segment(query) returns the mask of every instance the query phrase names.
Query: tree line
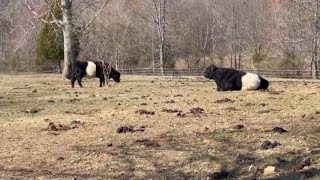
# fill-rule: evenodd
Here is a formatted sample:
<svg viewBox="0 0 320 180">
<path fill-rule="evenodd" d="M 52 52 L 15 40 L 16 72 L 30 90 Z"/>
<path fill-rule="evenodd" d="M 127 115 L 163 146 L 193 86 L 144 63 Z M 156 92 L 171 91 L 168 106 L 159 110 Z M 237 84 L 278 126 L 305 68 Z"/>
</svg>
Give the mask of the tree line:
<svg viewBox="0 0 320 180">
<path fill-rule="evenodd" d="M 1 0 L 0 5 L 0 64 L 2 68 L 10 71 L 21 70 L 35 71 L 47 64 L 62 64 L 60 60 L 67 59 L 69 64 L 76 60 L 100 60 L 107 61 L 118 69 L 155 68 L 161 71 L 165 68 L 201 68 L 213 63 L 219 66 L 243 69 L 298 70 L 298 71 L 311 70 L 312 77 L 318 78 L 319 52 L 320 4 L 319 0 L 218 0 L 116 0 Z"/>
</svg>

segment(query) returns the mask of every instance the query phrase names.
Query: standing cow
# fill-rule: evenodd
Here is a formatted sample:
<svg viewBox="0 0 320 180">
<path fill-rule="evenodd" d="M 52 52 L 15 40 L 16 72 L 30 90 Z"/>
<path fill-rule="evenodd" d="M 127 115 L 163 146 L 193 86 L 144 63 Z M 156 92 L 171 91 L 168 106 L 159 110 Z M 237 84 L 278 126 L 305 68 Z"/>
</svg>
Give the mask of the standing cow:
<svg viewBox="0 0 320 180">
<path fill-rule="evenodd" d="M 214 65 L 209 65 L 206 69 L 204 73 L 204 77 L 209 79 L 213 79 L 216 82 L 217 86 L 217 91 L 229 91 L 250 90 L 254 90 L 267 89 L 269 85 L 269 82 L 265 79 L 261 77 L 256 74 L 250 73 L 245 72 L 234 69 L 228 68 L 219 68 Z"/>
<path fill-rule="evenodd" d="M 100 87 L 104 86 L 105 84 L 106 78 L 108 78 L 107 80 L 112 78 L 115 82 L 119 83 L 120 81 L 120 73 L 113 68 L 107 63 L 99 61 L 91 61 L 83 62 L 77 61 L 75 67 L 74 73 L 71 77 L 71 84 L 72 88 L 74 88 L 74 84 L 76 80 L 81 88 L 83 87 L 81 83 L 81 79 L 84 77 L 91 79 L 92 78 L 99 78 L 100 80 Z"/>
</svg>

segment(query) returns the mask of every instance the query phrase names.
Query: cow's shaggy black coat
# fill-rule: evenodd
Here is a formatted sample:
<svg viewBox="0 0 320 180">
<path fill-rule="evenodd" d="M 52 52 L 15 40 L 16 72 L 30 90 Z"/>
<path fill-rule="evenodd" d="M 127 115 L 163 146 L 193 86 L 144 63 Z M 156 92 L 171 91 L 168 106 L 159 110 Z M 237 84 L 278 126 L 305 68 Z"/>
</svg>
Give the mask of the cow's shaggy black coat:
<svg viewBox="0 0 320 180">
<path fill-rule="evenodd" d="M 228 68 L 219 68 L 214 65 L 209 65 L 206 69 L 204 73 L 204 77 L 209 79 L 213 79 L 216 82 L 217 86 L 217 91 L 237 91 L 241 90 L 243 85 L 242 82 L 242 77 L 246 75 L 248 73 L 234 69 Z M 269 85 L 269 82 L 265 79 L 259 76 L 260 83 L 257 89 L 255 90 L 266 89 L 267 89 Z"/>
<path fill-rule="evenodd" d="M 106 78 L 105 80 L 105 75 L 110 79 L 112 78 L 115 82 L 119 83 L 120 81 L 120 73 L 113 68 L 111 66 L 110 68 L 108 63 L 92 61 L 96 66 L 95 73 L 95 77 L 100 79 L 100 87 L 104 86 L 105 84 Z M 87 75 L 86 71 L 88 64 L 88 62 L 85 62 L 77 61 L 75 67 L 74 74 L 71 79 L 71 85 L 73 89 L 76 79 L 80 87 L 83 87 L 81 82 L 82 78 L 86 76 Z"/>
</svg>

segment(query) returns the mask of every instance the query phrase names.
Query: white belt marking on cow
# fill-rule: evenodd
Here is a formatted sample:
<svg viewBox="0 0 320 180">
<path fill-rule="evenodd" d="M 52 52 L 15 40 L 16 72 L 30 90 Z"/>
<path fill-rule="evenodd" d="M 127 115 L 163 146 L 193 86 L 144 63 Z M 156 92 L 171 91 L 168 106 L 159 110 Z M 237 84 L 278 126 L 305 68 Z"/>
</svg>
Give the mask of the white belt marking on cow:
<svg viewBox="0 0 320 180">
<path fill-rule="evenodd" d="M 89 78 L 95 78 L 96 76 L 96 64 L 90 61 L 88 61 L 88 64 L 86 70 L 86 76 L 84 77 Z"/>
<path fill-rule="evenodd" d="M 256 74 L 251 73 L 247 73 L 241 78 L 242 84 L 242 89 L 240 90 L 256 90 L 260 85 L 260 80 L 258 75 Z"/>
</svg>

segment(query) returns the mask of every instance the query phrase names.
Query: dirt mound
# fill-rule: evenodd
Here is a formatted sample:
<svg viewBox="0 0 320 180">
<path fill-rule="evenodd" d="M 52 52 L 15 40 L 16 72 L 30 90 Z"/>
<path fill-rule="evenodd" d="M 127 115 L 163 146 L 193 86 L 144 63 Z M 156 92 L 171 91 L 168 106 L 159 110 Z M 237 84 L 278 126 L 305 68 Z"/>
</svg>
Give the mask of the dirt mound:
<svg viewBox="0 0 320 180">
<path fill-rule="evenodd" d="M 315 112 L 307 114 L 303 114 L 302 117 L 303 119 L 308 120 L 313 120 L 320 119 L 320 111 L 315 111 Z"/>
<path fill-rule="evenodd" d="M 215 180 L 224 179 L 233 178 L 233 175 L 229 172 L 225 170 L 220 170 L 219 172 L 215 172 L 211 174 L 208 175 L 207 179 L 210 180 Z"/>
<path fill-rule="evenodd" d="M 71 129 L 69 126 L 63 125 L 59 123 L 57 124 L 52 123 L 54 122 L 49 122 L 47 129 L 49 131 L 63 131 Z"/>
<path fill-rule="evenodd" d="M 311 164 L 311 159 L 309 158 L 305 158 L 307 159 L 300 159 L 300 160 L 296 162 L 296 164 L 294 168 L 294 170 L 300 170 L 307 166 L 310 166 Z"/>
<path fill-rule="evenodd" d="M 234 126 L 233 129 L 238 130 L 244 129 L 245 126 L 241 124 L 238 124 Z"/>
<path fill-rule="evenodd" d="M 173 113 L 182 113 L 182 111 L 177 109 L 162 109 L 161 113 L 162 112 Z"/>
<path fill-rule="evenodd" d="M 59 123 L 55 124 L 54 122 L 50 122 L 50 120 L 49 119 L 45 119 L 45 122 L 48 122 L 48 125 L 46 129 L 44 130 L 51 131 L 66 131 L 72 129 L 79 128 L 79 127 L 84 125 L 84 123 L 80 121 L 76 120 L 71 121 L 69 125 L 64 125 Z"/>
<path fill-rule="evenodd" d="M 272 133 L 273 132 L 282 134 L 288 132 L 288 131 L 280 127 L 275 127 L 272 129 Z"/>
<path fill-rule="evenodd" d="M 164 103 L 172 104 L 176 102 L 173 100 L 169 100 L 171 101 L 165 101 Z"/>
<path fill-rule="evenodd" d="M 273 112 L 276 112 L 280 110 L 272 109 L 266 109 L 268 110 L 263 110 L 256 112 L 259 114 L 265 114 Z"/>
<path fill-rule="evenodd" d="M 216 99 L 215 103 L 234 103 L 235 101 L 236 100 L 232 100 L 228 98 L 223 98 L 225 99 L 217 100 Z"/>
<path fill-rule="evenodd" d="M 145 114 L 146 115 L 155 115 L 155 112 L 154 111 L 150 111 L 143 109 L 141 109 L 135 112 L 138 113 L 141 115 Z"/>
<path fill-rule="evenodd" d="M 70 127 L 71 129 L 78 128 L 79 128 L 79 127 L 84 125 L 84 122 L 78 121 L 79 120 L 74 120 L 70 122 Z"/>
<path fill-rule="evenodd" d="M 118 133 L 124 133 L 131 132 L 129 133 L 135 132 L 132 126 L 123 126 L 119 127 L 116 131 Z"/>
<path fill-rule="evenodd" d="M 205 112 L 203 108 L 197 107 L 196 108 L 192 108 L 190 109 L 190 113 L 195 114 L 193 115 L 203 114 Z"/>
<path fill-rule="evenodd" d="M 143 145 L 149 147 L 160 147 L 160 144 L 155 141 L 149 140 L 151 139 L 139 139 L 135 141 L 136 144 Z"/>
<path fill-rule="evenodd" d="M 178 95 L 174 95 L 174 97 L 183 97 L 183 95 L 181 94 L 176 94 Z"/>
<path fill-rule="evenodd" d="M 272 142 L 271 142 L 267 140 L 265 141 L 264 141 L 260 147 L 262 147 L 260 148 L 265 150 L 268 149 L 272 149 L 279 145 L 282 145 L 276 141 Z"/>
<path fill-rule="evenodd" d="M 273 95 L 277 95 L 284 94 L 285 91 L 281 91 L 269 90 L 268 92 Z"/>
<path fill-rule="evenodd" d="M 254 106 L 256 104 L 251 103 L 247 103 L 242 106 Z"/>
<path fill-rule="evenodd" d="M 28 110 L 22 111 L 22 112 L 30 114 L 33 114 L 37 113 L 43 109 L 37 108 L 32 108 L 30 109 L 26 109 Z"/>
<path fill-rule="evenodd" d="M 122 126 L 118 128 L 117 128 L 116 132 L 119 133 L 129 133 L 140 132 L 144 132 L 146 127 L 147 126 L 140 126 L 139 128 L 135 129 L 134 130 L 133 126 Z"/>
<path fill-rule="evenodd" d="M 186 113 L 179 113 L 181 112 L 177 113 L 177 116 L 181 118 L 185 118 L 186 117 Z"/>
</svg>

